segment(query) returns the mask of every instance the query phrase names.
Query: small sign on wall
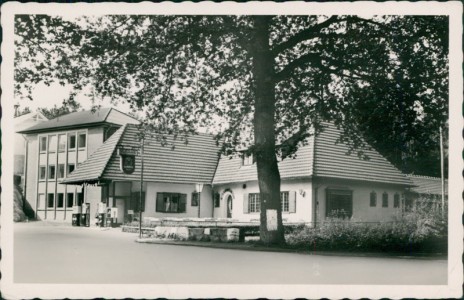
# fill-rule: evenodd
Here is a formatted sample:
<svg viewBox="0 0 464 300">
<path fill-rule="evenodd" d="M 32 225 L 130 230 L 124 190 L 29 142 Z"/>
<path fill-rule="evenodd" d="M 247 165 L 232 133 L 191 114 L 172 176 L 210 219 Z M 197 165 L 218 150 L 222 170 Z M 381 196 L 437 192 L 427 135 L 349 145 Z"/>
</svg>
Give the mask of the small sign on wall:
<svg viewBox="0 0 464 300">
<path fill-rule="evenodd" d="M 128 174 L 132 174 L 135 170 L 135 157 L 137 154 L 137 150 L 133 149 L 122 148 L 118 148 L 118 153 L 120 157 L 120 169 L 123 173 Z"/>
</svg>

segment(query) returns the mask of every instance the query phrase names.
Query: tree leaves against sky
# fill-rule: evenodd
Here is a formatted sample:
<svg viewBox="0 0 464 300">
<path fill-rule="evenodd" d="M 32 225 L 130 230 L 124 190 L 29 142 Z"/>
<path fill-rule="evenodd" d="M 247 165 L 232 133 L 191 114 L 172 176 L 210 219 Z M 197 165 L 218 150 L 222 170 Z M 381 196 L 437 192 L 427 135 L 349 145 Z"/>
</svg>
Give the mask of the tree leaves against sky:
<svg viewBox="0 0 464 300">
<path fill-rule="evenodd" d="M 154 129 L 185 134 L 194 133 L 200 126 L 209 128 L 225 140 L 225 153 L 230 154 L 239 149 L 253 149 L 253 140 L 254 82 L 252 74 L 253 23 L 250 16 L 166 16 L 123 15 L 84 18 L 75 23 L 44 15 L 17 15 L 16 22 L 15 90 L 17 96 L 29 96 L 34 85 L 40 82 L 48 84 L 54 81 L 80 90 L 90 86 L 99 97 L 129 102 L 134 110 L 143 110 L 148 121 Z M 345 134 L 339 138 L 349 144 L 361 155 L 366 140 L 399 167 L 407 171 L 426 172 L 416 158 L 431 159 L 437 155 L 431 150 L 438 147 L 436 136 L 439 126 L 445 125 L 448 115 L 448 18 L 441 16 L 381 16 L 370 19 L 362 19 L 355 16 L 282 16 L 274 16 L 270 31 L 269 46 L 275 58 L 274 73 L 270 77 L 275 83 L 276 104 L 275 127 L 278 154 L 284 157 L 294 154 L 298 145 L 304 144 L 311 126 L 318 127 L 320 121 L 329 120 L 344 126 Z"/>
</svg>

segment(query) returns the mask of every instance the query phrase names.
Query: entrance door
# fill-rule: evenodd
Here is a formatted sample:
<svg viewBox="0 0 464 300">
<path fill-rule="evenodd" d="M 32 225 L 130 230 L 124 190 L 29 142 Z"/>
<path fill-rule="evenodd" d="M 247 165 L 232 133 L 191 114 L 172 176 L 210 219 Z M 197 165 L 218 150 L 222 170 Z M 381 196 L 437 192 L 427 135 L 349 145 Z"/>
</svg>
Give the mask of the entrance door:
<svg viewBox="0 0 464 300">
<path fill-rule="evenodd" d="M 232 216 L 232 195 L 229 195 L 227 198 L 227 218 L 231 218 Z"/>
</svg>

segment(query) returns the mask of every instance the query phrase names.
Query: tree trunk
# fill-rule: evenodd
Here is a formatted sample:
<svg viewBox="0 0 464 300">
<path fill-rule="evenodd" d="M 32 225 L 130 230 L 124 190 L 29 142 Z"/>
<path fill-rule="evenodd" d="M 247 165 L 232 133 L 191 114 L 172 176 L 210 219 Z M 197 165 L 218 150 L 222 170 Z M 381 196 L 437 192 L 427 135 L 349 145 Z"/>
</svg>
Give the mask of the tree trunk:
<svg viewBox="0 0 464 300">
<path fill-rule="evenodd" d="M 261 241 L 267 244 L 281 244 L 285 243 L 281 209 L 280 194 L 280 174 L 278 168 L 275 152 L 275 135 L 274 131 L 275 123 L 274 117 L 275 113 L 275 93 L 274 70 L 274 59 L 270 51 L 269 38 L 269 32 L 271 16 L 254 16 L 254 38 L 252 42 L 253 69 L 255 102 L 254 123 L 255 149 L 259 187 L 260 191 L 260 237 Z"/>
</svg>

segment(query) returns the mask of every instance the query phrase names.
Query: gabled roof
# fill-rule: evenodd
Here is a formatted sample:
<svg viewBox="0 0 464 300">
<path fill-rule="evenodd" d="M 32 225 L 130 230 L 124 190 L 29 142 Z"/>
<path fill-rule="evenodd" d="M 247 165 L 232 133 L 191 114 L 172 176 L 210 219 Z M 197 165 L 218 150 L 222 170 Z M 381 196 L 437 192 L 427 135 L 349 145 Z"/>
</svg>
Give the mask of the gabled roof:
<svg viewBox="0 0 464 300">
<path fill-rule="evenodd" d="M 216 143 L 212 135 L 203 134 L 189 136 L 187 144 L 179 140 L 174 141 L 172 136 L 168 136 L 168 143 L 174 142 L 175 148 L 164 146 L 154 137 L 146 140 L 144 146 L 144 181 L 151 182 L 182 183 L 211 183 L 218 163 L 220 147 Z M 74 184 L 80 184 L 85 182 L 111 180 L 140 181 L 141 160 L 139 154 L 136 157 L 134 174 L 124 174 L 120 169 L 120 158 L 117 152 L 118 146 L 131 147 L 136 147 L 140 146 L 137 135 L 138 130 L 135 125 L 128 124 L 121 128 L 97 150 L 92 155 L 89 159 L 80 165 L 76 169 L 63 183 Z"/>
<path fill-rule="evenodd" d="M 411 179 L 414 185 L 415 186 L 411 188 L 411 191 L 420 194 L 426 194 L 441 195 L 441 178 L 425 176 L 413 175 L 407 175 L 407 177 Z M 445 195 L 449 194 L 448 193 L 448 180 L 445 179 Z"/>
<path fill-rule="evenodd" d="M 37 133 L 58 130 L 87 127 L 99 125 L 105 123 L 117 124 L 122 125 L 126 123 L 138 123 L 137 120 L 113 108 L 102 108 L 95 111 L 81 111 L 72 113 L 55 118 L 18 131 L 20 133 Z"/>
<path fill-rule="evenodd" d="M 302 178 L 312 178 L 312 177 L 345 179 L 372 182 L 406 185 L 411 185 L 410 180 L 376 151 L 363 149 L 369 160 L 363 160 L 358 157 L 356 153 L 347 156 L 349 148 L 346 144 L 337 144 L 336 142 L 342 131 L 330 123 L 323 123 L 325 128 L 315 136 L 310 137 L 307 145 L 299 148 L 294 159 L 287 158 L 278 163 L 280 174 L 282 179 Z M 256 164 L 249 166 L 241 166 L 241 157 L 235 156 L 231 158 L 227 157 L 221 157 L 213 182 L 215 184 L 251 181 L 257 180 L 257 175 Z"/>
<path fill-rule="evenodd" d="M 350 155 L 346 155 L 350 148 L 346 144 L 337 142 L 342 130 L 336 128 L 332 123 L 323 123 L 324 129 L 320 134 L 315 137 L 314 156 L 314 176 L 355 180 L 404 185 L 411 185 L 411 181 L 385 158 L 374 149 L 362 149 L 369 159 L 365 160 L 358 157 L 356 151 Z"/>
<path fill-rule="evenodd" d="M 37 111 L 35 112 L 31 112 L 20 116 L 14 117 L 14 127 L 16 131 L 19 131 L 30 127 L 33 125 L 41 123 L 48 121 L 48 117 L 47 119 L 41 112 Z"/>
<path fill-rule="evenodd" d="M 63 183 L 80 183 L 84 182 L 91 183 L 95 183 L 100 181 L 103 173 L 119 142 L 126 128 L 126 125 L 124 125 L 120 128 L 106 141 L 86 160 L 82 163 L 69 175 L 63 181 Z"/>
</svg>

